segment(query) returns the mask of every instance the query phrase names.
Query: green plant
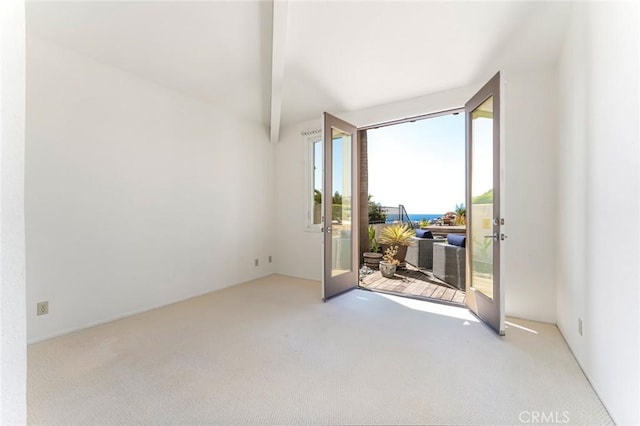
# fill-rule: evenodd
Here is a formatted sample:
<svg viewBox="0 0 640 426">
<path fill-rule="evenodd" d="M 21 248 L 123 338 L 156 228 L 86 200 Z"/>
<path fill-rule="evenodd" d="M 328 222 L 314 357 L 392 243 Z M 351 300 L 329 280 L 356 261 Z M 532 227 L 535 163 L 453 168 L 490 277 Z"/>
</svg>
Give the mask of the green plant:
<svg viewBox="0 0 640 426">
<path fill-rule="evenodd" d="M 459 205 L 456 205 L 455 211 L 456 215 L 455 224 L 458 225 L 465 225 L 466 223 L 466 208 L 463 202 Z"/>
<path fill-rule="evenodd" d="M 342 204 L 343 204 L 343 199 L 341 194 L 337 190 L 332 197 L 332 221 L 337 221 L 338 223 L 342 223 L 343 217 L 343 212 L 344 208 Z"/>
<path fill-rule="evenodd" d="M 406 224 L 397 223 L 386 227 L 381 230 L 379 240 L 380 243 L 388 245 L 403 246 L 408 246 L 412 244 L 412 239 L 415 235 L 415 231 Z"/>
<path fill-rule="evenodd" d="M 332 204 L 339 205 L 341 205 L 343 200 L 342 197 L 342 195 L 337 191 L 336 190 L 332 198 Z"/>
<path fill-rule="evenodd" d="M 486 192 L 480 195 L 476 196 L 472 198 L 472 204 L 489 204 L 493 203 L 493 189 L 491 189 Z"/>
<path fill-rule="evenodd" d="M 427 218 L 422 218 L 419 223 L 419 226 L 421 229 L 426 228 L 429 226 L 429 222 L 425 219 Z"/>
<path fill-rule="evenodd" d="M 369 244 L 371 252 L 378 253 L 380 249 L 377 241 L 375 237 L 375 228 L 371 225 L 369 225 L 368 230 Z"/>
<path fill-rule="evenodd" d="M 368 213 L 369 223 L 386 223 L 386 215 L 380 203 L 373 202 L 373 197 L 370 193 L 368 196 Z"/>
<path fill-rule="evenodd" d="M 393 265 L 399 266 L 400 262 L 399 260 L 395 258 L 396 255 L 398 250 L 398 246 L 394 246 L 392 245 L 386 249 L 383 258 L 384 261 Z"/>
</svg>

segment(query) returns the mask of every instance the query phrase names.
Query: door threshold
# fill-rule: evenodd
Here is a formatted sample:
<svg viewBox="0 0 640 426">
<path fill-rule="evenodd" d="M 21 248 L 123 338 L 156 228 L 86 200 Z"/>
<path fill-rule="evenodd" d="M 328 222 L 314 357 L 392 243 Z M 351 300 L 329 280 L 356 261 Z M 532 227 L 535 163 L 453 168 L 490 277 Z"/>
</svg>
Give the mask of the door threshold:
<svg viewBox="0 0 640 426">
<path fill-rule="evenodd" d="M 449 300 L 429 297 L 420 295 L 416 295 L 382 289 L 370 288 L 365 287 L 359 284 L 357 288 L 363 290 L 372 292 L 402 297 L 417 300 L 424 301 L 457 307 L 466 307 L 464 301 L 460 302 L 457 302 Z"/>
</svg>

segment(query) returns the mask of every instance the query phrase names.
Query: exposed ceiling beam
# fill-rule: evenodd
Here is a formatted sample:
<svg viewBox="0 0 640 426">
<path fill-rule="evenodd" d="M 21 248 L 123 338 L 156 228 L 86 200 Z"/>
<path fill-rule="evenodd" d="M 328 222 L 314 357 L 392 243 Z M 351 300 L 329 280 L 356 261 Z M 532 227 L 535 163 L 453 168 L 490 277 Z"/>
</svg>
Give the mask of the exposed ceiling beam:
<svg viewBox="0 0 640 426">
<path fill-rule="evenodd" d="M 272 42 L 271 96 L 270 138 L 272 143 L 278 142 L 280 129 L 282 106 L 286 45 L 288 13 L 288 0 L 273 0 Z"/>
</svg>

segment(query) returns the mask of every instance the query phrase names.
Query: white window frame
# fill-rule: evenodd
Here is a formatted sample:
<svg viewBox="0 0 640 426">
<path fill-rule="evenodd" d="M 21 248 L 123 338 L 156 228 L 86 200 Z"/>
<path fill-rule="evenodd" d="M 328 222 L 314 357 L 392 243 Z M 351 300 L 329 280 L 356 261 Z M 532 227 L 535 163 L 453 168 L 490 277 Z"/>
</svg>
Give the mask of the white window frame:
<svg viewBox="0 0 640 426">
<path fill-rule="evenodd" d="M 323 149 L 322 152 L 324 152 L 321 129 L 312 129 L 308 130 L 302 131 L 303 141 L 306 145 L 306 167 L 307 171 L 306 176 L 305 191 L 306 231 L 311 232 L 322 232 L 322 223 L 318 224 L 313 224 L 314 194 L 314 188 L 315 144 L 320 143 Z M 321 215 L 324 207 L 324 199 L 322 199 Z M 321 178 L 321 182 L 323 182 L 324 170 L 322 170 Z M 321 161 L 321 165 L 325 162 Z"/>
</svg>

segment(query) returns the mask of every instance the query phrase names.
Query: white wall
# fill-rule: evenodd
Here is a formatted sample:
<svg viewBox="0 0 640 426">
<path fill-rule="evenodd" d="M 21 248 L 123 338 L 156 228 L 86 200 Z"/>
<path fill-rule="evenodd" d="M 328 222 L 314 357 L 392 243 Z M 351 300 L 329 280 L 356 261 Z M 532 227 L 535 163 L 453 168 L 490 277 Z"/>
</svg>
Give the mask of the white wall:
<svg viewBox="0 0 640 426">
<path fill-rule="evenodd" d="M 587 152 L 586 148 L 587 134 L 587 83 L 585 10 L 577 7 L 573 14 L 567 33 L 563 50 L 558 67 L 557 81 L 558 93 L 558 116 L 563 118 L 558 121 L 558 211 L 557 216 L 563 223 L 558 229 L 557 286 L 557 323 L 578 360 L 585 354 L 585 339 L 578 336 L 578 317 L 586 321 L 585 310 L 587 271 L 587 240 L 589 231 L 587 227 L 587 217 L 589 213 L 587 205 Z"/>
<path fill-rule="evenodd" d="M 556 210 L 556 177 L 555 92 L 555 73 L 551 65 L 542 68 L 516 71 L 505 70 L 503 76 L 505 83 L 503 104 L 505 124 L 504 146 L 505 176 L 505 226 L 503 230 L 508 236 L 503 245 L 504 253 L 505 307 L 508 315 L 547 322 L 556 322 L 555 291 L 556 246 L 558 242 L 556 235 L 557 220 L 554 214 Z"/>
<path fill-rule="evenodd" d="M 560 245 L 558 254 L 557 297 L 558 325 L 595 389 L 617 424 L 640 424 L 640 364 L 639 269 L 639 148 L 639 128 L 638 4 L 634 3 L 598 3 L 585 5 L 575 5 L 573 19 L 568 31 L 558 71 L 560 133 L 558 217 L 567 218 L 568 226 L 559 228 Z M 583 319 L 583 336 L 577 333 L 578 317 Z"/>
<path fill-rule="evenodd" d="M 211 107 L 33 36 L 27 39 L 27 84 L 26 183 L 28 339 L 34 341 L 166 304 L 272 273 L 275 265 L 266 263 L 271 249 L 273 222 L 273 148 L 262 125 Z M 49 315 L 35 317 L 36 302 L 49 300 Z M 260 267 L 254 267 L 254 258 L 260 258 Z"/>
<path fill-rule="evenodd" d="M 555 322 L 555 242 L 549 238 L 554 232 L 554 220 L 548 217 L 555 211 L 556 195 L 554 186 L 555 166 L 553 95 L 554 86 L 553 69 L 549 66 L 534 70 L 505 72 L 502 78 L 506 80 L 505 94 L 505 154 L 507 163 L 505 189 L 508 240 L 503 243 L 504 251 L 506 297 L 505 306 L 508 315 L 550 322 Z M 283 237 L 278 242 L 278 272 L 310 279 L 321 279 L 321 234 L 305 232 L 308 189 L 305 184 L 308 171 L 306 144 L 300 130 L 320 127 L 320 119 L 284 128 L 276 153 L 277 174 L 276 182 L 278 225 Z M 359 127 L 406 117 L 442 111 L 461 107 L 485 82 L 475 85 L 358 111 L 344 112 L 336 114 Z"/>
<path fill-rule="evenodd" d="M 308 180 L 309 168 L 307 138 L 301 135 L 302 131 L 321 128 L 320 113 L 317 119 L 285 127 L 281 132 L 281 136 L 276 149 L 276 190 L 278 237 L 276 241 L 279 261 L 277 265 L 279 273 L 309 279 L 319 280 L 321 278 L 322 234 L 306 229 L 309 191 Z M 407 100 L 357 111 L 341 112 L 336 115 L 358 126 L 364 126 L 391 120 L 433 112 L 458 108 L 478 89 L 474 86 Z"/>
<path fill-rule="evenodd" d="M 276 264 L 278 272 L 287 275 L 309 279 L 320 280 L 322 268 L 321 261 L 322 235 L 319 231 L 307 228 L 307 214 L 309 206 L 308 191 L 309 144 L 307 137 L 301 136 L 301 131 L 311 129 L 318 128 L 320 124 L 319 120 L 306 122 L 283 128 L 280 133 L 280 139 L 276 146 L 275 190 L 276 208 L 276 224 L 277 234 L 274 240 L 277 256 Z"/>
<path fill-rule="evenodd" d="M 26 424 L 26 331 L 25 308 L 25 240 L 24 217 L 24 167 L 25 79 L 24 75 L 25 45 L 25 13 L 23 0 L 0 1 L 0 234 L 1 238 L 0 247 L 0 425 L 17 425 Z"/>
</svg>

